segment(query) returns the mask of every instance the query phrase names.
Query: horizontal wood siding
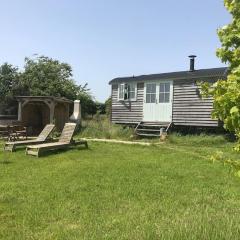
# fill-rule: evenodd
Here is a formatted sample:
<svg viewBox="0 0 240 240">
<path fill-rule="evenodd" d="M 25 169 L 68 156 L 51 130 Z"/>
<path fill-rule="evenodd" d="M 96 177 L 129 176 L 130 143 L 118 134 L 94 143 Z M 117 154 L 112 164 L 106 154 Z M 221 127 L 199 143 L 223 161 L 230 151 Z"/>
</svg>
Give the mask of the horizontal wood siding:
<svg viewBox="0 0 240 240">
<path fill-rule="evenodd" d="M 174 81 L 173 104 L 173 121 L 174 125 L 197 126 L 201 126 L 206 127 L 204 126 L 215 127 L 219 125 L 218 120 L 213 120 L 211 117 L 211 113 L 213 109 L 213 98 L 201 98 L 200 93 L 200 89 L 196 84 L 195 80 L 178 80 Z M 208 82 L 214 82 L 218 80 L 218 78 L 213 78 L 208 80 Z"/>
<path fill-rule="evenodd" d="M 143 117 L 143 107 L 144 87 L 144 83 L 137 83 L 137 97 L 136 101 L 118 101 L 118 85 L 113 83 L 112 88 L 112 114 L 111 118 L 113 123 L 137 123 L 141 121 Z"/>
</svg>

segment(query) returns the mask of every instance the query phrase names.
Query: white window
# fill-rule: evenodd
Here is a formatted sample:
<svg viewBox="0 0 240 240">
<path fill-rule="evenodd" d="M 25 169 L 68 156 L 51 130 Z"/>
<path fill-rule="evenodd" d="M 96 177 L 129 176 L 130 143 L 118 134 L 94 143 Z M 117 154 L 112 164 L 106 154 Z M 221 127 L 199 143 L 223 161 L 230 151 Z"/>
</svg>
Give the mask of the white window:
<svg viewBox="0 0 240 240">
<path fill-rule="evenodd" d="M 169 82 L 167 83 L 160 83 L 159 94 L 159 103 L 169 103 L 170 101 L 170 84 Z"/>
<path fill-rule="evenodd" d="M 136 84 L 135 83 L 131 83 L 129 84 L 128 85 L 128 99 L 132 100 L 136 100 L 136 93 L 137 95 L 136 89 L 137 91 Z"/>
<path fill-rule="evenodd" d="M 119 84 L 118 89 L 118 99 L 120 100 L 124 100 L 124 84 Z"/>
<path fill-rule="evenodd" d="M 130 83 L 126 84 L 126 83 L 124 84 L 119 84 L 118 89 L 118 100 L 127 100 L 134 101 L 136 100 L 137 90 L 136 83 Z"/>
<path fill-rule="evenodd" d="M 156 83 L 150 83 L 146 84 L 146 103 L 155 103 L 156 101 Z"/>
</svg>

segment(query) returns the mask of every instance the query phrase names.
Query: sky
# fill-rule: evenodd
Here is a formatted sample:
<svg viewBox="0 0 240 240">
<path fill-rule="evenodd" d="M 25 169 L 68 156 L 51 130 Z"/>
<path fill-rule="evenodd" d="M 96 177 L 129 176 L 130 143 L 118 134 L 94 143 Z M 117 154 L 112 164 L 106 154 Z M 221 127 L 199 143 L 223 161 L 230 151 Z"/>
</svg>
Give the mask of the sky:
<svg viewBox="0 0 240 240">
<path fill-rule="evenodd" d="M 36 54 L 48 56 L 70 64 L 73 68 L 74 80 L 79 84 L 88 83 L 92 93 L 98 101 L 105 101 L 111 93 L 108 83 L 112 78 L 127 76 L 189 70 L 189 64 L 188 55 L 193 54 L 197 55 L 196 68 L 208 68 L 225 66 L 216 56 L 216 48 L 220 46 L 216 31 L 220 27 L 227 24 L 231 21 L 231 17 L 224 7 L 222 0 L 107 0 L 0 0 L 0 64 L 7 62 L 23 69 L 25 57 L 32 57 Z"/>
</svg>

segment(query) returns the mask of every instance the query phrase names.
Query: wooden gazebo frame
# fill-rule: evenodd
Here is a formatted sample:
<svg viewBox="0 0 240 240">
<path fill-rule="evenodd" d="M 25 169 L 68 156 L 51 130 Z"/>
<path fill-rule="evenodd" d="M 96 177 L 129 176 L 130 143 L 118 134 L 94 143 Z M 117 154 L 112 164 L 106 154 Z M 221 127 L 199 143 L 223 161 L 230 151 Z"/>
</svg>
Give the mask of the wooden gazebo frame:
<svg viewBox="0 0 240 240">
<path fill-rule="evenodd" d="M 19 122 L 23 122 L 23 111 L 25 107 L 29 104 L 34 105 L 34 103 L 37 107 L 37 104 L 44 104 L 50 110 L 48 111 L 49 115 L 46 123 L 55 123 L 58 130 L 62 130 L 64 123 L 69 120 L 70 110 L 70 105 L 74 102 L 65 98 L 62 98 L 50 96 L 17 96 L 16 98 L 18 102 L 18 120 Z M 59 106 L 59 105 L 63 107 L 64 111 L 60 110 L 63 112 L 58 117 L 56 114 L 56 107 Z M 61 121 L 63 122 L 61 124 L 57 124 L 60 120 Z M 32 114 L 30 111 L 28 114 Z"/>
</svg>

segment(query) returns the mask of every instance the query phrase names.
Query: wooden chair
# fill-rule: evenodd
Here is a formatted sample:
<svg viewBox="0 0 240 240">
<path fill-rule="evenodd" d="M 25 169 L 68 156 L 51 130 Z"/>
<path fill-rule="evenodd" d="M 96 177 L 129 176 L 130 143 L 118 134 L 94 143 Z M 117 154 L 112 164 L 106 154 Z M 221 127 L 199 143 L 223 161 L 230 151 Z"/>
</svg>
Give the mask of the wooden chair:
<svg viewBox="0 0 240 240">
<path fill-rule="evenodd" d="M 17 126 L 13 126 L 13 130 L 16 135 L 16 138 L 19 139 L 21 137 L 25 138 L 26 141 L 27 139 L 27 127 L 22 126 L 18 125 Z"/>
<path fill-rule="evenodd" d="M 72 139 L 74 133 L 76 128 L 76 123 L 66 123 L 60 137 L 58 142 L 42 144 L 30 146 L 27 146 L 26 150 L 26 154 L 31 155 L 33 155 L 39 157 L 41 156 L 41 154 L 47 151 L 62 149 L 67 149 L 69 146 L 74 145 L 74 141 Z M 82 140 L 80 144 L 84 144 L 87 148 L 87 142 Z"/>
<path fill-rule="evenodd" d="M 9 127 L 7 126 L 2 126 L 1 124 L 0 129 L 0 138 L 8 138 L 9 140 Z"/>
<path fill-rule="evenodd" d="M 22 137 L 26 139 L 24 140 L 27 140 L 27 128 L 19 125 L 12 125 L 14 126 L 9 126 L 8 130 L 9 132 L 8 140 L 9 142 L 11 141 L 16 142 L 14 141 L 19 141 L 21 136 Z"/>
<path fill-rule="evenodd" d="M 56 125 L 50 124 L 49 124 L 45 126 L 45 127 L 37 138 L 32 140 L 16 141 L 10 142 L 10 141 L 5 143 L 4 150 L 7 151 L 11 151 L 11 152 L 15 151 L 17 146 L 19 146 L 31 144 L 35 144 L 44 143 L 52 132 L 55 126 Z"/>
</svg>

